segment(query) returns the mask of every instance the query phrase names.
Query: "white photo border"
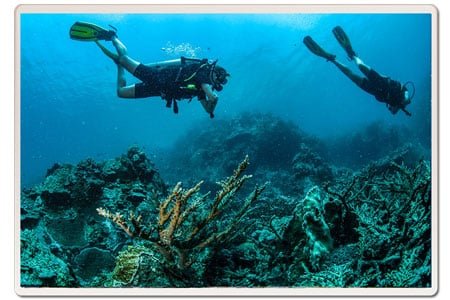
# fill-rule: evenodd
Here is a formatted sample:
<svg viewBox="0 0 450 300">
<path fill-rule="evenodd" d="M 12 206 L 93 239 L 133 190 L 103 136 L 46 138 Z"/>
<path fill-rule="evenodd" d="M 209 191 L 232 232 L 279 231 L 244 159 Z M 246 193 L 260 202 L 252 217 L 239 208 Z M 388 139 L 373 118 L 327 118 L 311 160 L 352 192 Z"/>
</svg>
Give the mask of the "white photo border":
<svg viewBox="0 0 450 300">
<path fill-rule="evenodd" d="M 28 4 L 17 6 L 15 12 L 15 115 L 15 214 L 15 292 L 21 296 L 222 296 L 375 296 L 432 296 L 438 293 L 438 201 L 439 196 L 438 163 L 439 159 L 438 144 L 438 121 L 439 115 L 438 92 L 439 76 L 438 63 L 439 59 L 438 40 L 439 35 L 438 26 L 438 8 L 429 4 L 419 5 L 395 4 L 329 5 L 319 4 L 315 5 L 307 4 L 241 4 L 155 4 L 147 5 L 135 4 L 103 5 L 65 4 L 43 5 Z M 21 96 L 20 91 L 21 65 L 20 56 L 21 14 L 44 13 L 54 14 L 67 13 L 101 14 L 110 13 L 130 14 L 159 13 L 163 14 L 174 13 L 203 13 L 207 14 L 222 13 L 269 13 L 273 14 L 282 13 L 303 13 L 307 14 L 320 13 L 328 14 L 339 13 L 372 14 L 403 14 L 422 13 L 431 15 L 432 40 L 431 47 L 432 61 L 431 68 L 432 124 L 431 187 L 432 195 L 432 232 L 431 287 L 427 288 L 291 288 L 287 287 L 267 288 L 235 288 L 231 287 L 221 288 L 28 288 L 20 287 L 20 195 L 21 191 L 20 174 L 20 149 L 21 144 L 20 137 Z"/>
</svg>

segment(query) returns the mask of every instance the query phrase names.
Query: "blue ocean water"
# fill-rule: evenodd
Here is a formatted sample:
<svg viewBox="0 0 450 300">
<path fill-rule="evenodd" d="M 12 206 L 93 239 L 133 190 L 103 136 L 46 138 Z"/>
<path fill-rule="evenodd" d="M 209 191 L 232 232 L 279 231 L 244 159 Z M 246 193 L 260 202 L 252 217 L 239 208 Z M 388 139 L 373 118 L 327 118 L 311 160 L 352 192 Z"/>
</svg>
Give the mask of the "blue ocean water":
<svg viewBox="0 0 450 300">
<path fill-rule="evenodd" d="M 325 140 L 350 133 L 376 121 L 389 125 L 403 125 L 417 132 L 422 132 L 423 144 L 430 138 L 431 74 L 431 16 L 426 14 L 278 14 L 148 15 L 88 14 L 26 14 L 21 16 L 21 166 L 22 184 L 26 186 L 39 182 L 53 163 L 75 163 L 88 157 L 100 160 L 115 157 L 123 152 L 131 145 L 138 145 L 154 156 L 168 148 L 192 126 L 206 120 L 211 122 L 232 117 L 248 111 L 269 112 L 293 122 L 306 132 Z M 219 103 L 215 112 L 216 118 L 211 120 L 196 100 L 179 102 L 180 113 L 176 116 L 159 97 L 131 101 L 116 97 L 116 66 L 93 43 L 70 40 L 68 32 L 70 27 L 77 20 L 92 22 L 105 27 L 110 24 L 117 28 L 119 37 L 127 47 L 130 56 L 144 63 L 160 61 L 191 55 L 201 58 L 217 59 L 231 74 L 229 82 L 219 94 Z M 356 70 L 336 41 L 331 31 L 336 24 L 342 26 L 351 38 L 353 46 L 363 61 L 379 72 L 402 82 L 413 81 L 416 87 L 416 94 L 409 108 L 413 116 L 408 117 L 401 113 L 393 116 L 382 103 L 360 89 L 330 63 L 310 53 L 302 43 L 303 36 L 309 35 L 341 61 Z M 130 74 L 127 82 L 138 82 Z"/>
</svg>

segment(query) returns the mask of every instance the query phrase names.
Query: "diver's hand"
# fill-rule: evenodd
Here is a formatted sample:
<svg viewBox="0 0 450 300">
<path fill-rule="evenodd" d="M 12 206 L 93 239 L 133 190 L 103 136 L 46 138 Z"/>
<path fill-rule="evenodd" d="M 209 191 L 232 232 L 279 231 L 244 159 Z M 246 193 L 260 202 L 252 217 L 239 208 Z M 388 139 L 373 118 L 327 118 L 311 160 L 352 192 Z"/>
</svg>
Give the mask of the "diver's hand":
<svg viewBox="0 0 450 300">
<path fill-rule="evenodd" d="M 205 94 L 205 96 L 203 99 L 199 99 L 203 107 L 207 113 L 209 113 L 211 118 L 215 118 L 213 113 L 217 104 L 219 98 L 218 97 L 212 90 L 211 85 L 203 83 L 202 85 L 201 83 L 201 87 Z"/>
<path fill-rule="evenodd" d="M 399 111 L 400 107 L 395 106 L 387 104 L 388 109 L 389 109 L 392 114 L 395 114 Z"/>
<path fill-rule="evenodd" d="M 216 95 L 215 97 L 209 98 L 208 99 L 206 105 L 207 109 L 205 110 L 210 113 L 214 112 L 216 106 L 218 102 L 218 98 L 219 99 Z"/>
<path fill-rule="evenodd" d="M 412 115 L 408 110 L 405 109 L 407 108 L 402 108 L 402 111 L 409 117 L 413 116 Z"/>
<path fill-rule="evenodd" d="M 406 111 L 406 106 L 403 106 L 401 107 L 388 105 L 388 109 L 390 110 L 392 114 L 397 114 L 397 112 L 401 110 L 402 111 L 409 117 L 413 116 L 412 115 L 407 109 Z"/>
<path fill-rule="evenodd" d="M 205 111 L 210 114 L 210 117 L 213 118 L 214 116 L 213 112 L 214 112 L 216 106 L 218 101 L 218 97 L 216 96 L 215 98 L 209 99 L 209 97 L 203 98 L 199 98 L 199 100 L 201 103 Z"/>
<path fill-rule="evenodd" d="M 207 97 L 207 101 L 213 103 L 217 103 L 219 98 L 218 97 L 215 93 L 214 94 L 210 96 L 208 94 Z"/>
</svg>

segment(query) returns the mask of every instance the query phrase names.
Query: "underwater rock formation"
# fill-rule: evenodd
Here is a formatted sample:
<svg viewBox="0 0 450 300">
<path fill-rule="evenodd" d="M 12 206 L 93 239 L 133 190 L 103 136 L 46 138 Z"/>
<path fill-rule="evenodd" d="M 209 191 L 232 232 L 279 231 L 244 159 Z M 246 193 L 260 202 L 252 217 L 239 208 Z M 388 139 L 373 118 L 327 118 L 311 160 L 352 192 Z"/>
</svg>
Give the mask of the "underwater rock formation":
<svg viewBox="0 0 450 300">
<path fill-rule="evenodd" d="M 331 152 L 329 156 L 332 162 L 339 165 L 357 169 L 361 168 L 375 160 L 383 158 L 404 145 L 413 141 L 415 150 L 409 152 L 412 159 L 403 161 L 407 164 L 413 164 L 428 151 L 424 149 L 432 149 L 428 143 L 432 139 L 419 139 L 416 132 L 415 132 L 405 125 L 388 126 L 380 122 L 374 122 L 355 131 L 351 134 L 346 134 L 345 136 L 339 137 L 330 143 L 329 151 Z M 423 145 L 424 141 L 428 141 Z"/>
<path fill-rule="evenodd" d="M 23 274 L 28 274 L 21 277 L 21 286 L 96 286 L 95 282 L 103 282 L 114 266 L 114 257 L 126 241 L 126 236 L 104 226 L 102 219 L 97 216 L 95 208 L 101 206 L 116 210 L 123 209 L 131 209 L 135 211 L 144 208 L 158 196 L 166 193 L 166 187 L 154 166 L 142 151 L 136 147 L 131 147 L 125 154 L 118 158 L 99 163 L 90 159 L 83 161 L 76 165 L 56 164 L 48 170 L 43 183 L 22 192 L 21 201 L 21 238 L 22 248 L 21 257 Z M 94 256 L 101 261 L 101 266 L 85 262 Z M 48 275 L 56 272 L 56 277 Z M 41 274 L 47 274 L 43 280 Z"/>
<path fill-rule="evenodd" d="M 431 179 L 430 160 L 418 160 L 417 152 L 410 143 L 397 148 L 388 155 L 357 170 L 338 168 L 316 147 L 319 143 L 280 121 L 267 116 L 250 114 L 229 122 L 221 127 L 197 132 L 207 140 L 195 136 L 185 153 L 169 153 L 174 158 L 173 175 L 178 177 L 170 191 L 153 164 L 139 148 L 133 147 L 116 159 L 100 162 L 85 160 L 76 165 L 56 164 L 49 169 L 43 182 L 30 189 L 23 189 L 21 197 L 21 286 L 29 287 L 302 287 L 426 287 L 431 285 Z M 278 157 L 269 142 L 261 140 L 269 137 L 287 147 Z M 243 185 L 251 177 L 242 174 L 254 170 L 253 180 L 258 183 L 269 182 L 252 190 Z M 237 161 L 238 156 L 248 150 L 257 157 L 257 162 Z M 226 172 L 234 174 L 217 185 L 218 175 Z M 220 139 L 231 141 L 221 147 Z M 196 180 L 208 177 L 209 183 Z M 280 131 L 287 130 L 288 134 L 282 137 Z M 229 168 L 236 161 L 237 170 Z M 195 156 L 196 150 L 204 159 Z M 192 188 L 183 188 L 180 182 Z M 240 197 L 237 192 L 250 196 Z"/>
<path fill-rule="evenodd" d="M 295 179 L 298 185 L 301 181 L 305 186 L 308 186 L 308 182 L 309 180 L 309 185 L 320 184 L 333 180 L 334 175 L 331 167 L 317 152 L 313 151 L 310 147 L 301 142 L 299 151 L 294 157 L 292 161 L 292 166 L 294 174 Z"/>
<path fill-rule="evenodd" d="M 75 257 L 73 262 L 75 274 L 80 281 L 82 280 L 85 283 L 82 285 L 90 285 L 98 280 L 98 277 L 104 277 L 106 272 L 107 275 L 115 265 L 115 259 L 110 251 L 102 249 L 95 247 L 90 247 L 84 249 Z"/>
<path fill-rule="evenodd" d="M 77 286 L 77 281 L 73 274 L 58 245 L 52 244 L 48 235 L 41 230 L 34 230 L 26 229 L 21 231 L 20 241 L 21 253 L 21 264 L 20 269 L 21 275 L 21 285 L 27 287 L 72 287 Z"/>
<path fill-rule="evenodd" d="M 216 178 L 223 178 L 229 174 L 246 154 L 253 159 L 249 170 L 258 181 L 270 180 L 272 186 L 276 186 L 285 190 L 293 187 L 290 169 L 295 155 L 301 151 L 301 144 L 305 145 L 320 155 L 323 148 L 319 140 L 305 133 L 295 124 L 270 114 L 256 113 L 244 113 L 231 119 L 223 120 L 216 120 L 195 128 L 187 132 L 184 138 L 177 142 L 167 159 L 168 163 L 167 168 L 161 170 L 164 177 L 176 183 L 182 177 L 186 183 L 194 184 L 198 178 L 204 178 L 206 188 L 214 191 Z"/>
</svg>

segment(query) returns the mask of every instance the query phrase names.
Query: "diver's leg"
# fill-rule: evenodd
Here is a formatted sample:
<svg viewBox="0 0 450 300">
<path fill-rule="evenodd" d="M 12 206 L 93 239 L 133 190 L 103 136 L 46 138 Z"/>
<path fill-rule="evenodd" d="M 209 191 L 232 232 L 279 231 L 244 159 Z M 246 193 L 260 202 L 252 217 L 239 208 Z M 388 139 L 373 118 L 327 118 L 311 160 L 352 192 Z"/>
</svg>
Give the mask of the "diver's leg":
<svg viewBox="0 0 450 300">
<path fill-rule="evenodd" d="M 159 91 L 154 91 L 153 87 L 143 82 L 127 86 L 126 83 L 124 71 L 125 69 L 132 74 L 141 80 L 146 81 L 150 75 L 145 73 L 146 67 L 128 56 L 126 47 L 117 37 L 113 37 L 112 42 L 118 54 L 115 54 L 98 42 L 97 43 L 101 50 L 116 63 L 118 67 L 117 90 L 117 95 L 122 98 L 145 98 L 160 95 Z M 143 76 L 137 76 L 136 69 L 140 66 L 144 69 L 139 73 Z"/>
<path fill-rule="evenodd" d="M 121 65 L 128 71 L 132 74 L 134 74 L 137 67 L 139 66 L 140 62 L 137 61 L 131 58 L 127 55 L 127 49 L 125 45 L 116 37 L 112 38 L 112 42 L 117 51 L 118 55 L 118 63 Z"/>
<path fill-rule="evenodd" d="M 336 60 L 332 60 L 331 62 L 336 65 L 339 69 L 343 73 L 356 84 L 360 87 L 364 86 L 363 85 L 364 78 L 352 72 L 348 67 Z"/>
<path fill-rule="evenodd" d="M 113 37 L 111 41 L 116 49 L 119 56 L 122 56 L 127 55 L 127 49 L 125 45 L 116 37 Z"/>
<path fill-rule="evenodd" d="M 95 42 L 97 45 L 101 50 L 101 51 L 115 62 L 118 63 L 118 61 L 119 55 L 114 53 L 108 49 L 98 41 L 95 41 Z"/>
<path fill-rule="evenodd" d="M 340 26 L 336 26 L 332 31 L 339 44 L 341 45 L 346 52 L 351 61 L 356 55 L 355 51 L 353 49 L 349 38 L 345 32 Z"/>
<path fill-rule="evenodd" d="M 116 63 L 118 68 L 117 81 L 117 93 L 118 97 L 125 98 L 135 98 L 134 96 L 135 94 L 134 89 L 135 91 L 134 85 L 126 86 L 126 82 L 124 68 L 119 62 L 119 55 L 116 54 L 112 52 L 103 45 L 97 41 L 96 42 L 97 46 L 101 49 L 103 53 L 107 55 L 110 58 Z"/>
<path fill-rule="evenodd" d="M 369 75 L 370 70 L 371 72 L 371 68 L 362 61 L 359 57 L 355 56 L 353 58 L 359 69 L 367 78 Z"/>
<path fill-rule="evenodd" d="M 118 97 L 123 98 L 135 98 L 135 85 L 126 86 L 125 72 L 124 67 L 120 66 L 122 65 L 117 65 L 118 67 L 117 88 L 117 93 Z"/>
<path fill-rule="evenodd" d="M 97 46 L 101 49 L 103 53 L 107 55 L 110 58 L 117 64 L 119 64 L 132 74 L 134 74 L 135 71 L 137 67 L 140 63 L 131 58 L 127 55 L 127 50 L 123 43 L 115 37 L 112 40 L 114 47 L 116 48 L 117 54 L 114 53 L 107 48 L 98 41 L 96 41 Z"/>
<path fill-rule="evenodd" d="M 336 55 L 328 53 L 318 44 L 313 40 L 311 36 L 306 36 L 303 40 L 303 42 L 308 49 L 314 54 L 321 57 L 325 58 L 327 61 L 331 61 L 335 59 L 336 57 Z"/>
</svg>

